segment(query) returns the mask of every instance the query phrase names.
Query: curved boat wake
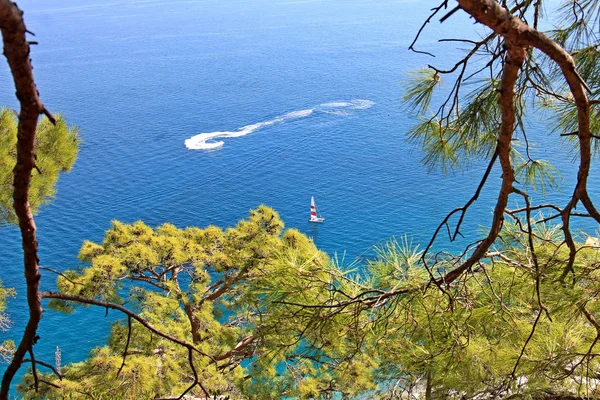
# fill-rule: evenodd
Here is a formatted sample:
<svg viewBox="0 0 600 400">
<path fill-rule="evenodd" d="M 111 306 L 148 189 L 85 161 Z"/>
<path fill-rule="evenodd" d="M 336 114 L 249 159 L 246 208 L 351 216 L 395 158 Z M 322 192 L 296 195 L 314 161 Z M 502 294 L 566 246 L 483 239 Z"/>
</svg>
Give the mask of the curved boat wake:
<svg viewBox="0 0 600 400">
<path fill-rule="evenodd" d="M 290 112 L 266 121 L 261 122 L 244 126 L 234 131 L 221 131 L 201 133 L 185 140 L 185 146 L 191 150 L 214 150 L 223 147 L 224 141 L 214 139 L 226 138 L 232 138 L 244 136 L 264 128 L 289 121 L 309 117 L 315 112 L 321 112 L 329 114 L 344 116 L 350 115 L 349 110 L 363 110 L 371 108 L 375 103 L 369 100 L 355 99 L 345 102 L 333 102 L 320 104 L 314 108 Z"/>
</svg>

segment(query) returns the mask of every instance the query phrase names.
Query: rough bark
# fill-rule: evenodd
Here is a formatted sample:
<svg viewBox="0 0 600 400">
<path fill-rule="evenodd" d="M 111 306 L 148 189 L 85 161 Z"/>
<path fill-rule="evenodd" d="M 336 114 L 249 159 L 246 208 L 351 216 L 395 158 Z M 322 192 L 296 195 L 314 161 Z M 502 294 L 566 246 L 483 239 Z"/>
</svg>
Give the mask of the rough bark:
<svg viewBox="0 0 600 400">
<path fill-rule="evenodd" d="M 39 293 L 39 282 L 40 278 L 37 249 L 36 227 L 29 202 L 29 191 L 32 169 L 36 167 L 36 160 L 34 149 L 36 127 L 39 114 L 45 113 L 53 120 L 40 101 L 34 80 L 31 62 L 29 58 L 30 48 L 26 38 L 27 31 L 22 17 L 23 13 L 12 1 L 0 0 L 0 29 L 2 33 L 4 51 L 13 77 L 20 108 L 18 128 L 17 159 L 14 171 L 14 207 L 22 237 L 22 244 L 24 256 L 24 271 L 27 287 L 27 299 L 29 310 L 29 319 L 22 338 L 10 364 L 4 374 L 0 391 L 0 400 L 8 399 L 9 388 L 14 376 L 22 364 L 25 354 L 32 350 L 37 338 L 37 328 L 42 315 L 42 310 Z"/>
<path fill-rule="evenodd" d="M 540 32 L 526 24 L 503 7 L 495 0 L 458 0 L 459 5 L 478 22 L 485 25 L 504 38 L 508 42 L 525 47 L 530 46 L 538 49 L 555 62 L 560 69 L 567 83 L 575 101 L 578 111 L 578 131 L 580 154 L 578 178 L 573 197 L 576 201 L 581 201 L 592 217 L 600 223 L 600 214 L 594 206 L 587 192 L 587 181 L 589 174 L 591 158 L 590 109 L 590 104 L 585 91 L 587 86 L 578 73 L 573 59 L 570 54 L 552 40 Z"/>
<path fill-rule="evenodd" d="M 504 220 L 504 214 L 509 194 L 513 189 L 514 173 L 510 159 L 510 142 L 514 128 L 515 119 L 514 98 L 514 86 L 528 47 L 535 47 L 544 53 L 559 66 L 573 96 L 578 110 L 580 157 L 577 184 L 570 204 L 574 205 L 581 200 L 590 215 L 600 222 L 600 214 L 595 208 L 587 192 L 587 180 L 591 163 L 590 105 L 585 91 L 586 85 L 578 74 L 572 57 L 563 48 L 540 32 L 532 28 L 516 17 L 494 0 L 457 0 L 460 7 L 481 24 L 485 25 L 504 38 L 508 53 L 508 57 L 504 66 L 500 99 L 502 112 L 502 124 L 498 142 L 498 155 L 502 167 L 503 181 L 494 212 L 492 225 L 487 237 L 480 243 L 472 254 L 462 265 L 439 278 L 436 283 L 450 283 L 482 258 L 498 236 Z"/>
<path fill-rule="evenodd" d="M 194 345 L 198 345 L 202 340 L 202 336 L 200 332 L 201 324 L 200 320 L 194 313 L 199 309 L 193 305 L 189 303 L 184 303 L 184 309 L 190 323 L 190 330 L 192 334 L 192 340 Z"/>
<path fill-rule="evenodd" d="M 483 257 L 497 238 L 502 228 L 504 220 L 504 212 L 508 203 L 509 196 L 513 190 L 513 184 L 515 180 L 514 171 L 510 155 L 511 145 L 515 124 L 515 86 L 520 69 L 525 59 L 526 53 L 526 48 L 506 37 L 507 56 L 504 65 L 500 89 L 500 103 L 502 119 L 497 147 L 497 152 L 502 170 L 502 183 L 494 211 L 492 223 L 488 236 L 480 243 L 470 257 L 459 267 L 447 273 L 437 281 L 438 284 L 449 283 L 458 278 L 462 273 L 470 268 Z"/>
</svg>

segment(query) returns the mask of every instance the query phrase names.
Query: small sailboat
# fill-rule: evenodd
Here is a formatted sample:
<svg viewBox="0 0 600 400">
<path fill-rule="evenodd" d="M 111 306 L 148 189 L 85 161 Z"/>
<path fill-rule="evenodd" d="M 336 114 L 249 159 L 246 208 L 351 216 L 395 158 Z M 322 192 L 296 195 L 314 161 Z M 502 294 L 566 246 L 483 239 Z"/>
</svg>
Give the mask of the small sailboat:
<svg viewBox="0 0 600 400">
<path fill-rule="evenodd" d="M 315 203 L 314 196 L 311 196 L 311 200 L 310 217 L 309 222 L 321 223 L 324 222 L 325 218 L 318 216 L 317 211 L 316 205 Z"/>
<path fill-rule="evenodd" d="M 600 247 L 600 238 L 589 236 L 588 236 L 585 243 L 585 246 L 590 247 Z"/>
</svg>

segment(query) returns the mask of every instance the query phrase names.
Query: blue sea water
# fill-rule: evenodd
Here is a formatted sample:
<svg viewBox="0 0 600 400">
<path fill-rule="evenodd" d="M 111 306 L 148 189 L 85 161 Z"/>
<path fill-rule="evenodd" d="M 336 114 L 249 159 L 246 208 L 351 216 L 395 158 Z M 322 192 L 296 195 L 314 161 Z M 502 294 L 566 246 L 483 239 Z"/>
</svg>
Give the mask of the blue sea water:
<svg viewBox="0 0 600 400">
<path fill-rule="evenodd" d="M 426 244 L 437 225 L 450 209 L 463 204 L 473 193 L 485 166 L 476 164 L 466 172 L 446 177 L 423 167 L 418 146 L 406 142 L 405 135 L 415 119 L 401 102 L 407 72 L 432 62 L 442 66 L 450 65 L 463 53 L 445 51 L 436 40 L 442 37 L 468 37 L 473 28 L 469 19 L 456 15 L 443 25 L 432 23 L 420 42 L 421 49 L 438 52 L 435 59 L 406 50 L 432 5 L 427 2 L 404 0 L 222 0 L 65 0 L 57 1 L 27 0 L 19 2 L 30 30 L 36 33 L 32 56 L 38 88 L 45 105 L 79 127 L 83 143 L 74 171 L 60 178 L 57 199 L 37 216 L 41 264 L 61 271 L 79 266 L 76 256 L 84 239 L 100 241 L 113 219 L 129 222 L 140 220 L 154 226 L 170 221 L 179 226 L 233 225 L 252 208 L 264 203 L 277 209 L 288 227 L 295 227 L 314 238 L 317 245 L 347 264 L 372 254 L 372 246 L 406 234 L 414 243 Z M 91 348 L 104 342 L 111 318 L 104 319 L 104 311 L 87 308 L 67 316 L 48 311 L 41 322 L 37 358 L 52 362 L 56 346 L 61 348 L 63 364 L 84 359 Z M 0 276 L 6 286 L 17 288 L 18 295 L 8 306 L 15 327 L 0 334 L 0 340 L 20 338 L 26 319 L 19 232 L 14 228 L 1 228 L 0 233 Z M 183 141 L 202 132 L 233 131 L 303 110 L 314 110 L 311 114 L 262 126 L 244 137 L 223 138 L 224 146 L 214 151 L 188 150 Z M 465 242 L 476 240 L 478 226 L 489 224 L 500 173 L 495 170 L 481 199 L 470 211 L 462 233 L 470 233 Z M 572 165 L 558 139 L 534 128 L 544 144 L 538 151 L 554 158 L 565 177 L 565 187 L 574 181 Z M 2 63 L 0 70 L 0 103 L 18 108 L 8 68 Z M 310 197 L 314 195 L 326 222 L 318 225 L 307 223 Z M 323 108 L 322 104 L 348 102 L 368 99 L 370 107 Z M 42 287 L 52 288 L 55 277 L 44 272 Z"/>
</svg>

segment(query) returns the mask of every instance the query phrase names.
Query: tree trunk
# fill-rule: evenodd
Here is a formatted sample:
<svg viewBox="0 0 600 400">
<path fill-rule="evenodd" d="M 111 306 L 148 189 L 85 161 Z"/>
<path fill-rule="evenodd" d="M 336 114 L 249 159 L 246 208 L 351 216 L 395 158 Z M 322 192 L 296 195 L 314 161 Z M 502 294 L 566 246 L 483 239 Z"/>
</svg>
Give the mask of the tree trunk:
<svg viewBox="0 0 600 400">
<path fill-rule="evenodd" d="M 184 303 L 184 309 L 190 323 L 190 327 L 192 335 L 192 339 L 194 346 L 200 343 L 202 339 L 200 331 L 200 321 L 194 314 L 197 308 L 189 303 Z"/>
<path fill-rule="evenodd" d="M 37 340 L 37 328 L 42 315 L 42 310 L 39 292 L 39 281 L 41 277 L 38 264 L 36 228 L 29 202 L 29 191 L 32 169 L 36 167 L 36 159 L 34 151 L 35 135 L 39 113 L 45 113 L 54 122 L 52 116 L 47 112 L 39 98 L 33 76 L 31 62 L 29 58 L 30 48 L 25 36 L 27 32 L 22 16 L 22 12 L 15 4 L 8 0 L 0 0 L 0 29 L 2 33 L 4 50 L 15 84 L 17 97 L 20 103 L 17 143 L 17 160 L 14 169 L 14 207 L 22 237 L 22 244 L 24 255 L 24 271 L 27 287 L 27 299 L 30 315 L 24 333 L 11 362 L 4 374 L 0 391 L 0 400 L 8 399 L 8 394 L 12 380 L 20 367 L 27 352 L 31 352 L 33 361 L 33 347 Z M 37 377 L 34 378 L 37 390 Z"/>
<path fill-rule="evenodd" d="M 425 399 L 428 400 L 432 400 L 432 383 L 431 374 L 432 373 L 428 372 L 426 378 L 426 386 Z"/>
</svg>

